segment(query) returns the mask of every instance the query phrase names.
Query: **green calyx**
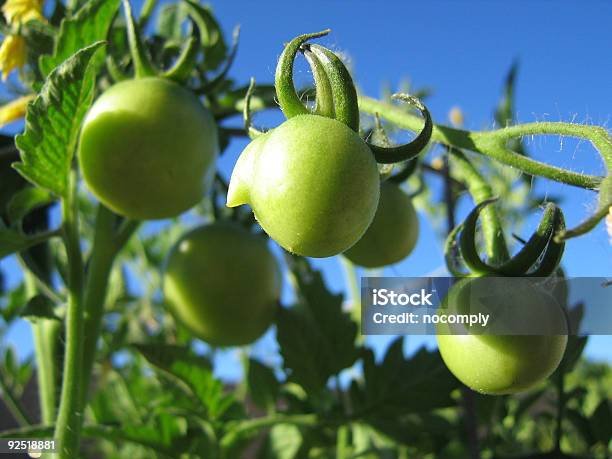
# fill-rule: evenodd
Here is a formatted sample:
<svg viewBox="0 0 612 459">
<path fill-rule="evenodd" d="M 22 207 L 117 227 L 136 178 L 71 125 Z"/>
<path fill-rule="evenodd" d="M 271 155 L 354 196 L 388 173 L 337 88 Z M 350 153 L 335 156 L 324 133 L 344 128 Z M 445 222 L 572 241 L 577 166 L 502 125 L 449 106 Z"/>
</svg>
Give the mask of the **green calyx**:
<svg viewBox="0 0 612 459">
<path fill-rule="evenodd" d="M 125 13 L 129 47 L 132 58 L 135 78 L 142 78 L 154 76 L 162 77 L 182 84 L 186 82 L 194 75 L 195 71 L 201 64 L 202 51 L 210 52 L 206 44 L 210 41 L 211 30 L 208 30 L 208 23 L 201 15 L 206 14 L 206 10 L 190 2 L 186 2 L 187 11 L 190 19 L 190 34 L 175 61 L 169 69 L 161 69 L 156 67 L 142 39 L 137 23 L 134 18 L 129 0 L 122 0 Z M 235 57 L 237 47 L 239 28 L 234 30 L 234 39 L 232 47 L 225 56 L 221 69 L 215 77 L 210 80 L 206 80 L 202 86 L 197 90 L 198 94 L 205 94 L 213 90 L 220 82 L 224 81 Z M 107 59 L 107 66 L 113 79 L 119 81 L 127 78 L 112 59 Z"/>
<path fill-rule="evenodd" d="M 315 114 L 335 119 L 346 125 L 354 131 L 358 133 L 360 116 L 357 92 L 350 73 L 340 58 L 330 50 L 320 45 L 308 43 L 309 40 L 327 35 L 331 31 L 327 30 L 298 36 L 287 44 L 279 59 L 276 69 L 275 84 L 278 101 L 281 109 L 288 119 L 298 115 Z M 416 158 L 425 148 L 431 139 L 433 128 L 433 122 L 429 112 L 420 100 L 412 96 L 404 94 L 395 94 L 394 98 L 412 105 L 422 114 L 425 122 L 421 131 L 410 143 L 397 146 L 391 146 L 372 143 L 368 144 L 377 162 L 383 164 L 391 164 Z M 295 88 L 293 78 L 293 64 L 298 52 L 302 51 L 310 66 L 313 74 L 315 86 L 315 105 L 313 109 L 308 108 L 302 101 Z"/>
<path fill-rule="evenodd" d="M 564 242 L 556 240 L 555 236 L 565 230 L 565 222 L 562 210 L 553 203 L 548 203 L 538 227 L 534 233 L 519 252 L 509 260 L 499 265 L 494 266 L 481 259 L 476 243 L 476 230 L 477 222 L 482 211 L 489 205 L 495 202 L 498 198 L 493 198 L 482 201 L 470 212 L 465 221 L 455 228 L 448 236 L 445 249 L 446 260 L 450 272 L 457 277 L 461 277 L 491 275 L 516 277 L 520 276 L 537 277 L 547 277 L 557 270 L 564 250 Z M 465 269 L 462 271 L 458 264 L 456 255 L 460 255 Z"/>
</svg>

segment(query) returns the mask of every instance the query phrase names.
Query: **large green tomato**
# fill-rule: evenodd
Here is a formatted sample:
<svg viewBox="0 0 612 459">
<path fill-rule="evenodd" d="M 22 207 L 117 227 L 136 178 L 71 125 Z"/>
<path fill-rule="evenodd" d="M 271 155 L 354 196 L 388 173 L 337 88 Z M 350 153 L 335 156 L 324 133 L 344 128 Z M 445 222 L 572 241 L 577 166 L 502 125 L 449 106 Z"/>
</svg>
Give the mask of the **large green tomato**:
<svg viewBox="0 0 612 459">
<path fill-rule="evenodd" d="M 439 350 L 446 365 L 455 376 L 472 389 L 482 393 L 495 395 L 516 393 L 528 390 L 552 374 L 562 359 L 567 343 L 567 322 L 562 309 L 553 297 L 527 280 L 512 279 L 509 283 L 500 278 L 482 278 L 465 279 L 451 288 L 440 309 L 440 314 L 485 313 L 491 314 L 487 327 L 476 330 L 477 326 L 469 327 L 461 335 L 455 325 L 438 325 L 436 330 Z M 528 334 L 500 334 L 505 331 L 531 330 Z"/>
<path fill-rule="evenodd" d="M 80 166 L 86 183 L 94 195 L 103 203 L 117 213 L 133 219 L 156 219 L 174 217 L 187 210 L 201 200 L 211 183 L 218 149 L 217 128 L 211 115 L 194 94 L 177 84 L 161 78 L 142 78 L 118 83 L 102 94 L 93 105 L 85 119 L 80 137 L 79 156 Z"/>
<path fill-rule="evenodd" d="M 398 185 L 385 181 L 381 185 L 380 201 L 373 221 L 361 239 L 343 254 L 350 260 L 358 265 L 370 268 L 386 266 L 400 261 L 408 256 L 413 250 L 418 238 L 419 230 L 418 218 L 410 197 L 400 189 Z"/>
<path fill-rule="evenodd" d="M 182 237 L 172 250 L 167 261 L 163 285 L 166 300 L 175 317 L 201 339 L 215 346 L 235 346 L 249 344 L 261 336 L 271 324 L 280 299 L 281 283 L 281 273 L 275 258 L 268 248 L 266 239 L 256 235 L 233 223 L 222 222 L 196 228 Z"/>
<path fill-rule="evenodd" d="M 359 240 L 370 224 L 375 214 L 379 198 L 380 186 L 378 170 L 373 154 L 365 142 L 353 131 L 342 123 L 330 118 L 314 115 L 301 115 L 291 118 L 267 134 L 256 139 L 244 150 L 233 171 L 226 205 L 232 207 L 247 203 L 251 206 L 260 225 L 273 239 L 290 252 L 309 257 L 328 257 L 343 252 Z"/>
</svg>

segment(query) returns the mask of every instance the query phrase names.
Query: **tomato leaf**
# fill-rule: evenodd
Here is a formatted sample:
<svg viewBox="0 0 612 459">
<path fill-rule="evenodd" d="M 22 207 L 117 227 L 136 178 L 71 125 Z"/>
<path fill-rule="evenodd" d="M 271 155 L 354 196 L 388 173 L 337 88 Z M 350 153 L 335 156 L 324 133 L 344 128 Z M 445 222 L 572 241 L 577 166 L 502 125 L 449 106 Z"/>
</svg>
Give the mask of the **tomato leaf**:
<svg viewBox="0 0 612 459">
<path fill-rule="evenodd" d="M 438 408 L 453 406 L 455 403 L 451 397 L 451 392 L 459 386 L 459 382 L 448 372 L 438 352 L 431 352 L 422 348 L 409 358 L 405 358 L 403 354 L 403 338 L 398 338 L 389 347 L 383 361 L 377 364 L 372 351 L 368 349 L 363 351 L 363 381 L 353 381 L 350 390 L 351 399 L 356 413 L 362 413 L 366 416 L 371 411 L 375 412 L 378 417 L 402 415 L 427 411 Z"/>
<path fill-rule="evenodd" d="M 199 401 L 207 416 L 211 419 L 217 419 L 224 414 L 233 403 L 234 399 L 231 395 L 225 394 L 223 388 L 223 383 L 215 378 L 207 361 L 191 353 L 187 347 L 158 344 L 137 344 L 133 346 L 145 357 L 149 363 L 171 377 L 182 386 L 186 387 L 194 398 Z"/>
<path fill-rule="evenodd" d="M 330 377 L 353 365 L 358 356 L 358 349 L 355 344 L 357 333 L 357 325 L 351 320 L 350 315 L 342 310 L 342 295 L 333 294 L 327 290 L 320 272 L 312 269 L 305 258 L 290 256 L 289 264 L 296 278 L 300 294 L 300 303 L 294 307 L 280 309 L 277 324 L 277 335 L 284 366 L 290 375 L 290 380 L 300 384 L 306 391 L 315 392 L 322 390 Z"/>
<path fill-rule="evenodd" d="M 68 176 L 76 147 L 82 121 L 93 100 L 95 76 L 89 64 L 93 56 L 104 43 L 98 42 L 79 51 L 51 72 L 38 96 L 27 107 L 25 132 L 16 137 L 16 144 L 21 153 L 21 162 L 13 165 L 29 181 L 59 196 L 66 196 Z"/>
<path fill-rule="evenodd" d="M 52 55 L 42 55 L 39 61 L 39 66 L 43 75 L 48 76 L 54 68 L 86 45 L 106 39 L 112 21 L 118 10 L 120 0 L 93 0 L 85 3 L 74 16 L 65 18 L 61 23 L 59 33 L 56 39 Z M 104 55 L 100 54 L 93 59 L 96 67 L 103 62 Z"/>
</svg>

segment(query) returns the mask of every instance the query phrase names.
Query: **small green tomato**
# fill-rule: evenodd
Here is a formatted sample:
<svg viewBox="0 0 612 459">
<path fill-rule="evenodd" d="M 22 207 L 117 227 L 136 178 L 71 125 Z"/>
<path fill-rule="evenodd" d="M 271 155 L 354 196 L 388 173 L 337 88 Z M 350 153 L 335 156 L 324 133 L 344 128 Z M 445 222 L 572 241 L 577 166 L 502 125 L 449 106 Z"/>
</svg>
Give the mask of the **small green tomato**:
<svg viewBox="0 0 612 459">
<path fill-rule="evenodd" d="M 558 366 L 564 354 L 567 342 L 567 323 L 562 309 L 553 297 L 533 284 L 531 280 L 513 279 L 507 283 L 501 278 L 480 277 L 462 280 L 451 288 L 440 309 L 440 314 L 490 314 L 487 326 L 482 330 L 465 326 L 462 332 L 457 330 L 458 325 L 438 324 L 436 328 L 439 350 L 446 365 L 457 378 L 475 391 L 492 395 L 511 394 L 529 390 L 551 375 Z M 501 334 L 503 330 L 532 330 L 534 334 Z"/>
<path fill-rule="evenodd" d="M 175 217 L 199 202 L 211 184 L 215 161 L 218 151 L 217 127 L 211 115 L 194 94 L 177 84 L 165 79 L 152 77 L 125 81 L 116 84 L 98 98 L 87 115 L 82 128 L 78 155 L 83 177 L 89 189 L 102 203 L 117 213 L 133 219 L 157 219 Z"/>
<path fill-rule="evenodd" d="M 249 204 L 262 228 L 277 242 L 287 250 L 298 255 L 314 257 L 329 257 L 345 251 L 359 240 L 370 224 L 376 211 L 380 190 L 379 174 L 373 154 L 365 142 L 353 131 L 342 123 L 330 118 L 314 115 L 301 115 L 291 118 L 270 132 L 256 139 L 244 150 L 233 171 L 227 201 L 228 207 Z"/>
<path fill-rule="evenodd" d="M 418 239 L 419 229 L 418 217 L 409 196 L 401 190 L 399 186 L 386 180 L 381 185 L 380 201 L 373 221 L 362 238 L 344 254 L 349 260 L 358 265 L 369 268 L 381 267 L 399 262 L 408 256 L 414 248 Z"/>
<path fill-rule="evenodd" d="M 261 336 L 271 324 L 280 300 L 281 284 L 281 275 L 276 259 L 268 249 L 266 239 L 251 233 L 236 224 L 228 222 L 219 222 L 197 228 L 184 235 L 176 244 L 169 254 L 164 275 L 163 288 L 166 301 L 176 318 L 201 339 L 215 346 L 236 346 L 249 344 Z"/>
</svg>

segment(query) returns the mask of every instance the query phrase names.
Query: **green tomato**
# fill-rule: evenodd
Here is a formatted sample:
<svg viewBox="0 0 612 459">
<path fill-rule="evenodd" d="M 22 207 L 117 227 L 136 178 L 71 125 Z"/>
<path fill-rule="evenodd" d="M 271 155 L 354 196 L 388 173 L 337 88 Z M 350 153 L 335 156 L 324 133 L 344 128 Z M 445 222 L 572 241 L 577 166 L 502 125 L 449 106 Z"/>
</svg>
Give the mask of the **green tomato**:
<svg viewBox="0 0 612 459">
<path fill-rule="evenodd" d="M 462 280 L 451 288 L 439 311 L 442 314 L 472 313 L 490 313 L 489 324 L 483 329 L 465 326 L 463 330 L 458 330 L 456 325 L 437 325 L 437 339 L 440 353 L 449 370 L 461 381 L 475 391 L 491 395 L 511 394 L 528 390 L 547 378 L 558 366 L 563 356 L 567 343 L 567 322 L 562 309 L 553 297 L 527 280 L 512 279 L 509 283 L 502 279 L 482 277 Z M 540 334 L 497 334 L 503 330 L 531 330 Z"/>
<path fill-rule="evenodd" d="M 399 262 L 408 256 L 414 248 L 418 239 L 419 229 L 418 218 L 410 197 L 400 189 L 399 185 L 386 181 L 381 184 L 380 201 L 373 221 L 361 239 L 344 254 L 349 260 L 358 265 L 370 268 L 380 267 Z"/>
<path fill-rule="evenodd" d="M 220 222 L 196 228 L 182 237 L 176 244 L 169 254 L 164 275 L 163 288 L 166 301 L 175 317 L 198 337 L 215 346 L 235 346 L 249 344 L 261 336 L 271 324 L 280 299 L 281 285 L 281 273 L 275 258 L 268 248 L 266 239 L 251 233 L 234 223 Z"/>
<path fill-rule="evenodd" d="M 304 256 L 317 257 L 329 257 L 345 251 L 359 240 L 370 224 L 376 211 L 380 190 L 379 174 L 373 154 L 365 142 L 353 131 L 342 123 L 333 119 L 315 115 L 302 115 L 291 118 L 270 132 L 256 139 L 244 150 L 233 171 L 227 200 L 228 207 L 249 204 L 262 228 L 277 242 L 288 251 Z"/>
<path fill-rule="evenodd" d="M 78 157 L 85 182 L 93 194 L 108 207 L 117 213 L 133 219 L 157 219 L 177 216 L 200 201 L 212 182 L 215 161 L 218 151 L 217 129 L 213 117 L 193 93 L 177 84 L 161 78 L 145 78 L 120 82 L 101 95 L 94 104 L 87 115 L 82 128 Z"/>
</svg>

